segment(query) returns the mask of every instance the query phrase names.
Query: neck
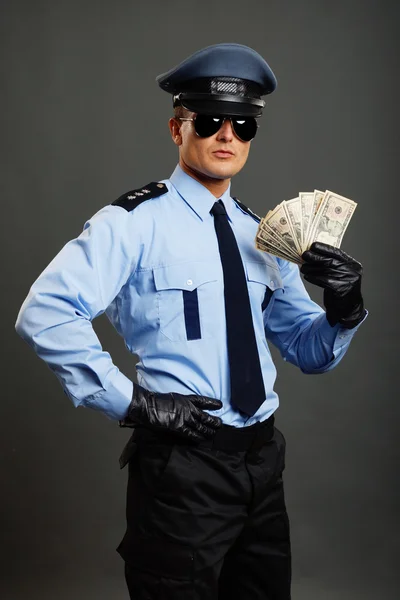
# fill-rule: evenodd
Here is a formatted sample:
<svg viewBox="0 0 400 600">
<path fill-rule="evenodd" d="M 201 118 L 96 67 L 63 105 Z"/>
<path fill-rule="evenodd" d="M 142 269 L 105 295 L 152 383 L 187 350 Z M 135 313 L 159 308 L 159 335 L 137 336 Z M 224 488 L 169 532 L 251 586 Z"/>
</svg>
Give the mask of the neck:
<svg viewBox="0 0 400 600">
<path fill-rule="evenodd" d="M 223 194 L 228 188 L 231 180 L 230 178 L 226 179 L 218 179 L 210 177 L 193 169 L 184 163 L 182 159 L 178 162 L 183 171 L 197 181 L 209 190 L 216 198 L 220 198 Z"/>
</svg>

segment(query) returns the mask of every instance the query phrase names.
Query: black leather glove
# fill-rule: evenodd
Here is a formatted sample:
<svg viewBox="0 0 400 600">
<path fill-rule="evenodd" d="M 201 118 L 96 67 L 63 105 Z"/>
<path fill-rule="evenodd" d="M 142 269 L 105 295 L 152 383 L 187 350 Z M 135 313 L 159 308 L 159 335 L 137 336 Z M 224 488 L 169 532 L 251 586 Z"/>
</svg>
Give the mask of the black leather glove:
<svg viewBox="0 0 400 600">
<path fill-rule="evenodd" d="M 338 323 L 346 328 L 351 329 L 361 322 L 366 313 L 361 292 L 362 265 L 343 251 L 330 245 L 320 242 L 314 242 L 309 249 L 303 253 L 302 257 L 305 262 L 300 269 L 306 280 L 312 283 L 324 288 L 324 302 L 328 322 L 332 327 Z"/>
<path fill-rule="evenodd" d="M 134 427 L 137 423 L 159 431 L 164 431 L 168 430 L 182 437 L 196 441 L 200 441 L 206 438 L 212 438 L 222 423 L 222 419 L 210 415 L 200 409 L 216 410 L 222 408 L 222 402 L 216 399 L 194 395 L 184 395 L 177 393 L 157 393 L 148 390 L 134 383 L 133 394 L 126 418 L 120 422 L 120 427 Z"/>
</svg>

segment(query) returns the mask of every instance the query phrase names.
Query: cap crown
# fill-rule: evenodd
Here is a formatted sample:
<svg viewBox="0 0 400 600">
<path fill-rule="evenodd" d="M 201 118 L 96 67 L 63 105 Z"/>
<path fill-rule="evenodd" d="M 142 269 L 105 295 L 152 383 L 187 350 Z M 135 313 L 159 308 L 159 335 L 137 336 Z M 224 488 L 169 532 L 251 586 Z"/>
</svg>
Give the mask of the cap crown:
<svg viewBox="0 0 400 600">
<path fill-rule="evenodd" d="M 265 103 L 261 98 L 262 95 L 268 94 L 275 90 L 277 84 L 275 76 L 268 64 L 255 50 L 244 45 L 232 43 L 223 43 L 206 47 L 196 52 L 167 72 L 157 76 L 156 80 L 161 88 L 174 95 L 174 106 L 181 104 L 188 109 L 195 112 L 204 112 L 210 114 L 219 114 L 247 116 L 260 116 Z"/>
</svg>

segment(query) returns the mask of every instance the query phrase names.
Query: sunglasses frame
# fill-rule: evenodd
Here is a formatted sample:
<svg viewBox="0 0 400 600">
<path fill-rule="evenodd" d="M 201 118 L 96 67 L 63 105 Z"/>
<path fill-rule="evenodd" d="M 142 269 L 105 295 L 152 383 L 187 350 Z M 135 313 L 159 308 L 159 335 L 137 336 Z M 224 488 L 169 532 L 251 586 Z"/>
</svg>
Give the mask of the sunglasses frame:
<svg viewBox="0 0 400 600">
<path fill-rule="evenodd" d="M 207 137 L 211 137 L 217 133 L 223 125 L 226 119 L 230 119 L 232 129 L 237 138 L 241 141 L 245 143 L 252 141 L 255 138 L 259 125 L 257 121 L 257 117 L 247 117 L 243 116 L 243 119 L 250 118 L 255 120 L 256 126 L 256 130 L 254 136 L 249 140 L 243 140 L 238 134 L 235 129 L 232 119 L 240 120 L 240 117 L 227 116 L 219 115 L 206 115 L 198 112 L 193 118 L 189 118 L 175 117 L 179 120 L 184 121 L 191 121 L 195 122 L 197 117 L 199 114 L 202 116 L 208 116 L 212 118 L 223 118 L 222 122 L 219 128 L 213 133 L 208 136 L 200 136 L 196 130 L 195 125 L 194 126 L 196 135 L 202 139 L 206 139 Z"/>
</svg>

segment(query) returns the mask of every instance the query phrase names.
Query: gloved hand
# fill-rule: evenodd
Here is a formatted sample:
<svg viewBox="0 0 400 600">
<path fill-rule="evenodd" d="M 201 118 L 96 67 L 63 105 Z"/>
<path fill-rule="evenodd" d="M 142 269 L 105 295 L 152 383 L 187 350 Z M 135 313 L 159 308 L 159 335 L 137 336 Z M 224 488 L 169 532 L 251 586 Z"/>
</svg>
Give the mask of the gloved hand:
<svg viewBox="0 0 400 600">
<path fill-rule="evenodd" d="M 312 283 L 324 288 L 324 302 L 328 322 L 332 327 L 338 323 L 343 327 L 351 329 L 361 322 L 366 313 L 361 292 L 362 265 L 343 251 L 330 245 L 320 242 L 314 242 L 309 249 L 303 253 L 302 257 L 305 261 L 300 270 L 306 280 Z"/>
<path fill-rule="evenodd" d="M 222 401 L 215 399 L 194 395 L 184 395 L 177 393 L 157 393 L 148 390 L 134 383 L 133 394 L 126 418 L 120 422 L 120 426 L 134 426 L 140 424 L 162 432 L 168 430 L 182 437 L 197 441 L 213 437 L 222 423 L 222 419 L 210 415 L 200 409 L 216 410 L 222 408 Z"/>
</svg>

